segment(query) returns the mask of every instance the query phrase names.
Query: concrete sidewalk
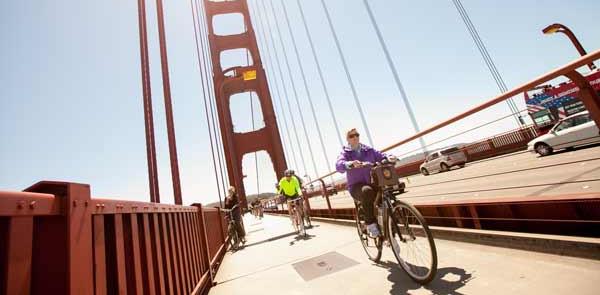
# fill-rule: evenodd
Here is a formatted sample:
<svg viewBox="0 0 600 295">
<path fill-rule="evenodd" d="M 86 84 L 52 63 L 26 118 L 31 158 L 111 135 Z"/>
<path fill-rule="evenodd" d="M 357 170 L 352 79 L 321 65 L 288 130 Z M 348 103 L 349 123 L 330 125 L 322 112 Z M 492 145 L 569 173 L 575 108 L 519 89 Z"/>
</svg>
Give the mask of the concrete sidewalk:
<svg viewBox="0 0 600 295">
<path fill-rule="evenodd" d="M 424 287 L 412 282 L 396 264 L 391 249 L 385 247 L 381 264 L 375 264 L 367 259 L 353 227 L 314 222 L 315 227 L 308 230 L 308 239 L 299 239 L 292 231 L 290 220 L 284 217 L 267 216 L 259 221 L 248 215 L 245 219 L 248 243 L 245 248 L 235 253 L 227 253 L 216 278 L 217 284 L 209 293 L 215 295 L 226 294 L 372 294 L 598 294 L 600 275 L 600 261 L 596 261 L 487 246 L 441 240 L 436 240 L 438 255 L 438 274 L 432 283 Z M 310 277 L 302 276 L 295 269 L 302 269 L 296 264 L 317 257 L 309 262 L 318 263 L 324 254 L 343 259 L 348 267 L 338 271 L 334 265 L 326 265 Z"/>
</svg>

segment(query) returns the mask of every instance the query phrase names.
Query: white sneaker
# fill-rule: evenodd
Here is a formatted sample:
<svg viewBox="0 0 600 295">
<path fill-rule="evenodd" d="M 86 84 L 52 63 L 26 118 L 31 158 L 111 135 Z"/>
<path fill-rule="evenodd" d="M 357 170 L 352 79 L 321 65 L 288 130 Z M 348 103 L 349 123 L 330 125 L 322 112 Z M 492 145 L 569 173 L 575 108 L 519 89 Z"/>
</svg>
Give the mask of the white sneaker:
<svg viewBox="0 0 600 295">
<path fill-rule="evenodd" d="M 379 231 L 377 223 L 374 223 L 367 225 L 367 230 L 368 234 L 371 238 L 375 238 L 380 236 L 380 231 Z"/>
</svg>

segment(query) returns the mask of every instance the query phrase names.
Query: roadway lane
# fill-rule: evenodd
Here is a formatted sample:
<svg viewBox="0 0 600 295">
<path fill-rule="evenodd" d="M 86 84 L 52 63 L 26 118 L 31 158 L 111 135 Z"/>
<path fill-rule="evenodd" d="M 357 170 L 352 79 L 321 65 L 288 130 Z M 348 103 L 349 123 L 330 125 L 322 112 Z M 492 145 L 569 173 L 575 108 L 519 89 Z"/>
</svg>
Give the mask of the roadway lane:
<svg viewBox="0 0 600 295">
<path fill-rule="evenodd" d="M 450 172 L 432 174 L 428 176 L 417 175 L 406 178 L 407 188 L 406 193 L 402 195 L 403 199 L 416 204 L 430 201 L 498 198 L 511 197 L 526 197 L 600 192 L 600 146 L 596 146 L 572 151 L 558 153 L 547 157 L 542 157 L 526 152 L 520 152 L 470 163 L 463 169 L 453 168 Z M 348 192 L 342 192 L 330 198 L 333 208 L 340 208 L 354 206 Z M 321 197 L 315 197 L 310 200 L 311 208 L 328 208 L 325 199 Z"/>
<path fill-rule="evenodd" d="M 314 222 L 315 228 L 309 229 L 310 239 L 299 239 L 292 233 L 289 218 L 267 216 L 261 222 L 248 215 L 245 220 L 248 234 L 248 246 L 235 253 L 227 253 L 216 277 L 217 284 L 209 294 L 216 295 L 243 294 L 247 295 L 290 294 L 429 294 L 575 294 L 579 295 L 598 294 L 597 282 L 600 277 L 600 261 L 597 261 L 450 241 L 436 240 L 439 260 L 438 276 L 425 288 L 411 281 L 403 272 L 393 264 L 395 260 L 389 248 L 384 248 L 383 264 L 376 265 L 367 259 L 353 227 Z M 335 252 L 355 261 L 356 265 L 306 281 L 296 272 L 293 264 L 330 252 Z"/>
</svg>

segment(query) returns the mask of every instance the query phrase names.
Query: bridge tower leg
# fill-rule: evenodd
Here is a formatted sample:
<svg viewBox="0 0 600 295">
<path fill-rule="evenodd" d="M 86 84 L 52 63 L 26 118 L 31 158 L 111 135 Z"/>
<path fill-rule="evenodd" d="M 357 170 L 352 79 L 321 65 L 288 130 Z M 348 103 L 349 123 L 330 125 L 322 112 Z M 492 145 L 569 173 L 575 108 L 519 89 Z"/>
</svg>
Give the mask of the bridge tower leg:
<svg viewBox="0 0 600 295">
<path fill-rule="evenodd" d="M 246 196 L 243 181 L 242 159 L 245 154 L 264 150 L 269 154 L 278 179 L 282 177 L 283 172 L 287 166 L 267 80 L 260 56 L 259 51 L 246 0 L 213 2 L 209 0 L 204 0 L 211 56 L 213 67 L 213 78 L 218 116 L 221 128 L 221 135 L 223 143 L 230 183 L 236 187 L 243 207 L 247 207 Z M 234 132 L 230 110 L 231 95 L 254 91 L 258 97 L 263 116 L 265 128 L 244 133 Z M 246 28 L 245 32 L 233 35 L 216 35 L 214 28 L 213 17 L 224 14 L 241 14 Z M 250 66 L 239 66 L 227 69 L 222 68 L 220 57 L 223 51 L 234 49 L 247 49 L 253 62 Z"/>
</svg>

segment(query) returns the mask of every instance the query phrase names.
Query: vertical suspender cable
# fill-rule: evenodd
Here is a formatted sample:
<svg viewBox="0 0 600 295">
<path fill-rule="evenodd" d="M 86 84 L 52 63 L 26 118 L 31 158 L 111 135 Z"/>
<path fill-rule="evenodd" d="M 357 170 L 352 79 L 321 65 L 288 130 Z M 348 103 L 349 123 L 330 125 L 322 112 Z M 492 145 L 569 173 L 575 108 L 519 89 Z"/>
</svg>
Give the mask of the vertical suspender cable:
<svg viewBox="0 0 600 295">
<path fill-rule="evenodd" d="M 348 81 L 350 85 L 354 100 L 358 110 L 369 141 L 369 145 L 373 146 L 373 140 L 364 114 L 361 106 L 355 86 L 348 68 L 346 60 L 339 41 L 337 34 L 333 25 L 329 11 L 324 1 L 325 0 L 320 0 L 325 13 L 329 27 L 332 33 L 335 42 L 336 48 L 341 59 L 344 70 Z"/>
<path fill-rule="evenodd" d="M 165 106 L 167 129 L 171 167 L 172 181 L 175 204 L 181 205 L 182 201 L 180 181 L 178 165 L 177 153 L 172 106 L 169 74 L 167 52 L 163 9 L 162 0 L 156 0 L 160 49 L 161 59 L 161 66 L 163 82 L 163 87 Z"/>
<path fill-rule="evenodd" d="M 307 35 L 313 58 L 315 62 L 320 80 L 326 99 L 330 113 L 332 119 L 335 127 L 337 136 L 340 146 L 344 145 L 338 123 L 331 101 L 327 86 L 325 82 L 321 67 L 319 62 L 315 48 L 310 31 L 309 31 L 308 27 L 302 6 L 300 0 L 296 0 L 300 12 L 301 18 L 306 35 Z"/>
<path fill-rule="evenodd" d="M 204 54 L 205 72 L 209 87 L 209 92 L 211 97 L 209 100 L 209 110 L 213 128 L 213 133 L 215 134 L 215 138 L 217 149 L 217 156 L 221 180 L 223 187 L 223 194 L 227 192 L 228 181 L 227 170 L 225 167 L 224 151 L 222 145 L 220 133 L 219 134 L 220 126 L 219 121 L 216 117 L 216 112 L 214 103 L 216 103 L 216 97 L 214 89 L 214 82 L 210 79 L 212 76 L 212 62 L 209 55 L 210 47 L 209 49 L 208 31 L 207 27 L 208 23 L 205 16 L 204 1 L 206 0 L 199 0 L 201 4 L 199 8 L 201 12 L 202 18 L 204 25 L 200 26 L 201 44 Z"/>
<path fill-rule="evenodd" d="M 151 94 L 148 50 L 145 0 L 138 0 L 138 15 L 139 27 L 140 47 L 141 69 L 144 113 L 147 159 L 149 182 L 150 201 L 153 202 L 160 203 L 160 199 L 157 168 L 153 119 L 153 115 Z"/>
<path fill-rule="evenodd" d="M 214 149 L 214 145 L 208 108 L 207 97 L 206 92 L 209 91 L 204 75 L 204 70 L 203 65 L 201 61 L 201 55 L 198 37 L 199 34 L 197 26 L 200 26 L 201 24 L 198 17 L 196 8 L 198 4 L 196 0 L 196 6 L 194 6 L 194 0 L 190 0 L 192 10 L 192 14 L 194 25 L 194 37 L 196 45 L 198 64 L 198 66 L 201 78 L 201 83 L 203 90 L 203 99 L 206 119 L 207 127 L 209 135 L 209 141 L 215 179 L 215 182 L 217 189 L 219 199 L 220 207 L 223 207 L 221 191 L 221 187 L 219 181 Z"/>
<path fill-rule="evenodd" d="M 289 96 L 287 90 L 284 80 L 280 62 L 276 47 L 275 42 L 272 38 L 273 34 L 271 28 L 270 22 L 266 14 L 266 9 L 263 2 L 263 11 L 265 11 L 264 19 L 266 20 L 266 24 L 262 24 L 264 28 L 268 28 L 265 31 L 267 36 L 266 36 L 265 40 L 270 40 L 273 50 L 275 58 L 275 62 L 277 66 L 280 80 L 284 94 L 285 99 L 287 103 L 287 107 L 290 117 L 292 128 L 296 142 L 302 165 L 305 173 L 307 172 L 306 165 L 299 138 L 291 107 L 291 104 L 289 100 Z M 258 15 L 261 16 L 261 9 L 257 9 Z"/>
<path fill-rule="evenodd" d="M 306 78 L 299 52 L 297 46 L 293 31 L 292 30 L 288 13 L 284 1 L 281 2 L 285 18 L 285 22 L 290 36 L 298 65 L 301 75 L 303 84 L 311 110 L 312 117 L 314 121 L 319 139 L 321 146 L 324 158 L 326 162 L 326 166 L 324 167 L 329 167 L 331 164 L 327 155 L 327 153 L 321 130 L 319 125 L 314 106 Z M 317 177 L 319 175 L 314 175 Z"/>
<path fill-rule="evenodd" d="M 258 198 L 259 192 L 260 194 L 259 175 L 258 160 L 257 156 L 257 152 L 254 152 L 255 164 L 256 182 L 257 188 L 257 192 L 256 193 Z M 254 116 L 254 108 L 252 92 L 249 92 L 250 107 L 251 117 L 251 121 L 252 131 L 256 130 L 255 129 Z M 246 54 L 246 62 L 247 66 L 250 66 L 249 56 L 249 52 L 247 49 Z M 247 28 L 246 26 L 246 30 L 247 32 Z"/>
<path fill-rule="evenodd" d="M 362 0 L 365 6 L 369 16 L 371 22 L 375 30 L 380 44 L 382 48 L 388 64 L 392 73 L 394 80 L 399 91 L 408 113 L 412 124 L 416 134 L 420 132 L 420 131 L 415 115 L 409 101 L 399 77 L 398 73 L 392 59 L 384 39 L 368 2 L 368 0 Z M 423 151 L 426 152 L 426 145 L 423 137 L 420 137 L 419 140 Z"/>
<path fill-rule="evenodd" d="M 274 18 L 276 31 L 277 31 L 284 59 L 290 80 L 295 100 L 303 131 L 309 152 L 309 154 L 313 167 L 315 177 L 318 177 L 318 171 L 314 157 L 314 154 L 312 149 L 312 145 L 309 138 L 304 117 L 302 110 L 300 106 L 298 95 L 296 87 L 289 62 L 285 45 L 283 40 L 283 36 L 281 32 L 277 15 L 276 10 L 275 12 L 273 1 L 270 1 L 270 7 Z"/>
<path fill-rule="evenodd" d="M 501 93 L 508 91 L 508 89 L 494 63 L 478 33 L 475 27 L 471 21 L 467 13 L 460 0 L 452 0 L 455 6 L 467 28 L 486 64 Z M 524 125 L 519 115 L 519 111 L 513 99 L 511 97 L 506 101 L 518 125 L 520 126 Z"/>
<path fill-rule="evenodd" d="M 279 113 L 282 115 L 284 125 L 287 136 L 284 135 L 288 141 L 288 146 L 289 146 L 287 154 L 291 151 L 291 156 L 289 156 L 293 161 L 295 167 L 299 167 L 295 152 L 294 145 L 292 141 L 292 136 L 288 124 L 287 116 L 285 112 L 281 98 L 281 92 L 279 86 L 276 79 L 272 78 L 273 77 L 267 74 L 267 78 L 273 83 L 269 83 L 270 88 L 275 90 L 275 95 L 277 99 L 278 105 L 281 108 Z M 257 22 L 256 26 L 258 30 L 263 42 L 261 42 L 262 46 L 265 51 L 260 51 L 265 53 L 267 58 L 262 58 L 263 60 L 267 60 L 270 69 L 275 73 L 275 69 L 271 60 L 270 49 L 267 43 L 264 31 L 262 27 L 262 20 L 256 11 L 254 14 L 257 18 Z M 261 25 L 258 24 L 261 23 Z"/>
</svg>

